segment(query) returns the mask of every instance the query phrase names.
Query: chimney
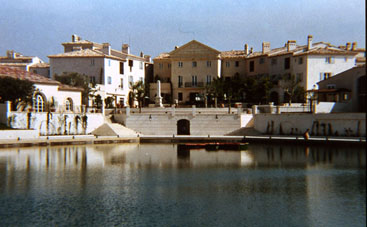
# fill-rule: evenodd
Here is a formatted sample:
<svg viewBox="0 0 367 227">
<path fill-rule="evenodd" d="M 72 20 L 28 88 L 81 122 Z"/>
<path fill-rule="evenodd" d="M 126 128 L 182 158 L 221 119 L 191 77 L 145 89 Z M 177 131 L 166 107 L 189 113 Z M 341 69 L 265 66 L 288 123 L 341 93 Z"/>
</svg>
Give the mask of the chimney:
<svg viewBox="0 0 367 227">
<path fill-rule="evenodd" d="M 175 50 L 179 48 L 179 46 L 175 46 Z"/>
<path fill-rule="evenodd" d="M 140 52 L 140 57 L 142 57 L 143 59 L 144 56 L 143 52 Z"/>
<path fill-rule="evenodd" d="M 296 47 L 296 41 L 294 40 L 288 40 L 287 45 L 286 43 L 287 49 L 288 52 L 294 50 Z"/>
<path fill-rule="evenodd" d="M 357 49 L 357 42 L 353 42 L 352 45 L 352 46 L 351 50 L 354 51 Z"/>
<path fill-rule="evenodd" d="M 244 47 L 244 54 L 247 55 L 249 54 L 248 44 L 245 44 Z"/>
<path fill-rule="evenodd" d="M 111 55 L 111 47 L 109 43 L 104 43 L 102 44 L 103 46 L 102 52 L 107 55 Z"/>
<path fill-rule="evenodd" d="M 253 53 L 253 47 L 251 47 L 250 50 L 250 54 Z"/>
<path fill-rule="evenodd" d="M 312 47 L 312 42 L 313 36 L 312 35 L 308 35 L 307 42 L 307 50 L 310 50 Z"/>
<path fill-rule="evenodd" d="M 130 49 L 129 44 L 123 44 L 122 47 L 122 52 L 126 54 L 130 54 Z"/>
<path fill-rule="evenodd" d="M 264 54 L 270 51 L 270 42 L 263 42 L 262 45 L 262 53 Z"/>
<path fill-rule="evenodd" d="M 73 34 L 72 37 L 72 42 L 76 42 L 80 41 L 80 37 L 76 36 L 78 35 Z"/>
<path fill-rule="evenodd" d="M 352 43 L 348 42 L 346 44 L 346 50 L 350 50 L 351 48 L 351 44 Z"/>
<path fill-rule="evenodd" d="M 15 59 L 16 57 L 16 52 L 13 50 L 7 50 L 6 54 L 7 52 L 7 57 L 11 59 Z"/>
<path fill-rule="evenodd" d="M 144 55 L 145 60 L 150 63 L 151 61 L 151 56 L 149 55 Z"/>
</svg>

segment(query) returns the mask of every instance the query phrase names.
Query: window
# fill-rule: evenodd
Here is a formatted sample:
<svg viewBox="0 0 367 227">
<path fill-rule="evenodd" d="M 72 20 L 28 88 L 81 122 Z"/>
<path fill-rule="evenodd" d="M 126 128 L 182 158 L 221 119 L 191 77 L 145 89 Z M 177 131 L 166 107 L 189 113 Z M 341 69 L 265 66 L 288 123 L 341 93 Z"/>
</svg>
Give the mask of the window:
<svg viewBox="0 0 367 227">
<path fill-rule="evenodd" d="M 298 59 L 298 64 L 303 64 L 303 59 L 304 58 L 300 57 Z"/>
<path fill-rule="evenodd" d="M 181 68 L 183 67 L 183 62 L 178 62 L 178 67 Z"/>
<path fill-rule="evenodd" d="M 108 66 L 111 66 L 111 60 L 108 60 Z"/>
<path fill-rule="evenodd" d="M 297 73 L 296 80 L 296 81 L 301 82 L 303 79 L 303 73 Z"/>
<path fill-rule="evenodd" d="M 108 84 L 112 84 L 112 79 L 109 75 L 107 78 L 107 80 Z"/>
<path fill-rule="evenodd" d="M 120 62 L 120 74 L 124 74 L 124 63 L 122 62 Z"/>
<path fill-rule="evenodd" d="M 254 61 L 250 61 L 249 64 L 249 70 L 250 72 L 254 72 L 254 67 L 255 69 L 254 65 Z"/>
<path fill-rule="evenodd" d="M 348 99 L 348 93 L 343 93 L 343 101 L 349 100 Z"/>
<path fill-rule="evenodd" d="M 327 89 L 336 89 L 336 85 L 334 84 L 328 84 L 327 87 Z"/>
<path fill-rule="evenodd" d="M 168 68 L 171 68 L 171 64 L 169 62 L 168 64 Z"/>
<path fill-rule="evenodd" d="M 133 64 L 133 60 L 129 60 L 128 63 L 128 64 L 130 68 L 130 73 L 132 70 Z"/>
<path fill-rule="evenodd" d="M 335 63 L 335 58 L 333 57 L 327 57 L 326 56 L 325 61 L 327 64 L 331 64 Z"/>
<path fill-rule="evenodd" d="M 323 72 L 325 73 L 320 73 L 320 80 L 325 80 L 331 77 L 331 73 L 329 72 Z"/>
<path fill-rule="evenodd" d="M 43 112 L 44 110 L 44 100 L 41 94 L 36 94 L 33 98 L 33 107 L 36 112 Z"/>
<path fill-rule="evenodd" d="M 211 75 L 207 75 L 206 79 L 206 83 L 207 85 L 211 84 L 212 79 Z"/>
<path fill-rule="evenodd" d="M 207 61 L 207 67 L 211 67 L 211 61 Z"/>
<path fill-rule="evenodd" d="M 133 76 L 129 76 L 128 79 L 130 89 L 132 84 L 133 86 L 134 81 Z"/>
<path fill-rule="evenodd" d="M 91 66 L 95 65 L 95 59 L 91 59 L 90 65 L 93 65 Z"/>
<path fill-rule="evenodd" d="M 239 61 L 236 61 L 235 63 L 235 67 L 239 67 Z"/>
<path fill-rule="evenodd" d="M 183 85 L 183 77 L 182 76 L 178 76 L 178 86 L 180 89 Z"/>
<path fill-rule="evenodd" d="M 180 91 L 178 94 L 178 101 L 182 101 L 183 99 L 183 95 Z"/>
<path fill-rule="evenodd" d="M 120 87 L 122 90 L 124 86 L 123 82 L 124 82 L 122 77 L 120 80 Z"/>
<path fill-rule="evenodd" d="M 37 74 L 37 70 L 33 70 L 33 73 Z"/>
<path fill-rule="evenodd" d="M 198 76 L 194 75 L 192 77 L 192 86 L 195 87 L 197 86 L 197 77 Z"/>
<path fill-rule="evenodd" d="M 192 62 L 192 67 L 197 67 L 197 62 L 195 61 Z"/>
<path fill-rule="evenodd" d="M 259 60 L 259 64 L 264 64 L 265 62 L 265 58 L 260 58 Z"/>
<path fill-rule="evenodd" d="M 277 59 L 276 58 L 272 58 L 271 61 L 271 65 L 276 65 L 277 63 Z"/>
<path fill-rule="evenodd" d="M 143 62 L 139 62 L 139 68 L 142 69 L 143 69 Z"/>
<path fill-rule="evenodd" d="M 226 67 L 230 67 L 230 62 L 226 61 Z"/>
<path fill-rule="evenodd" d="M 90 77 L 89 78 L 89 82 L 93 84 L 95 83 L 95 78 L 96 77 L 92 76 Z"/>
<path fill-rule="evenodd" d="M 284 61 L 284 69 L 290 69 L 290 58 L 288 57 L 289 58 L 285 58 Z"/>
<path fill-rule="evenodd" d="M 159 63 L 159 69 L 163 69 L 163 63 Z"/>
<path fill-rule="evenodd" d="M 73 102 L 71 98 L 67 98 L 65 101 L 65 110 L 68 111 L 73 111 Z"/>
</svg>

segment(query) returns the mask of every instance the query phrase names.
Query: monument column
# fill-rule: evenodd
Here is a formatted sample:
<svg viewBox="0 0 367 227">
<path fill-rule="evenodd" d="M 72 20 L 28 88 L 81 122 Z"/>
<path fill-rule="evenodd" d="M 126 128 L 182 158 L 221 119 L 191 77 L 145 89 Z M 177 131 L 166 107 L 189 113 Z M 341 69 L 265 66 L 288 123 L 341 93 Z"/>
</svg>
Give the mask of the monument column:
<svg viewBox="0 0 367 227">
<path fill-rule="evenodd" d="M 155 100 L 155 106 L 158 107 L 163 107 L 161 93 L 161 85 L 160 80 L 157 80 L 157 94 Z"/>
</svg>

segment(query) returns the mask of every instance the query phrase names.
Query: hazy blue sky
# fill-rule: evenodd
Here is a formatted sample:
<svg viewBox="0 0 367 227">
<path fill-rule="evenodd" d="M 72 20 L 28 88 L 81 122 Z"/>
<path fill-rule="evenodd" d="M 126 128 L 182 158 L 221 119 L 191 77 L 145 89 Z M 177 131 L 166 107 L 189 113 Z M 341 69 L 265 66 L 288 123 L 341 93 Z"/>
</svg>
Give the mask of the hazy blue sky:
<svg viewBox="0 0 367 227">
<path fill-rule="evenodd" d="M 287 40 L 295 40 L 300 44 L 306 44 L 307 35 L 312 34 L 315 42 L 324 41 L 337 45 L 343 45 L 347 42 L 357 41 L 359 47 L 365 47 L 365 0 L 227 0 L 193 0 L 189 1 L 179 0 L 36 0 L 0 0 L 0 56 L 5 56 L 6 50 L 11 49 L 29 56 L 38 56 L 48 62 L 47 55 L 55 54 L 63 52 L 62 42 L 71 41 L 71 34 L 76 34 L 85 39 L 101 43 L 106 42 L 111 43 L 112 48 L 120 50 L 122 43 L 130 43 L 132 53 L 137 54 L 141 51 L 154 57 L 160 53 L 170 51 L 177 45 L 181 45 L 193 39 L 200 41 L 218 50 L 243 49 L 244 44 L 248 43 L 256 51 L 261 49 L 261 43 L 268 40 L 271 44 L 271 48 L 282 47 Z"/>
</svg>

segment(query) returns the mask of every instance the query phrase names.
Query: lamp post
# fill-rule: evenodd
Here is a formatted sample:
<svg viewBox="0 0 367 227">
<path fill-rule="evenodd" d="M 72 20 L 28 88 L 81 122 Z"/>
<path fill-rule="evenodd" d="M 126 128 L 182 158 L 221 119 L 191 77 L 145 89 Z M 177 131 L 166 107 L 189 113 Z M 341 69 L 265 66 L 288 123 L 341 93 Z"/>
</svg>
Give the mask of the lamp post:
<svg viewBox="0 0 367 227">
<path fill-rule="evenodd" d="M 309 93 L 310 95 L 310 111 L 311 113 L 315 113 L 316 111 L 315 101 L 317 101 L 318 97 L 317 93 L 318 95 L 318 93 L 315 85 L 314 84 L 312 91 L 311 89 Z"/>
</svg>

